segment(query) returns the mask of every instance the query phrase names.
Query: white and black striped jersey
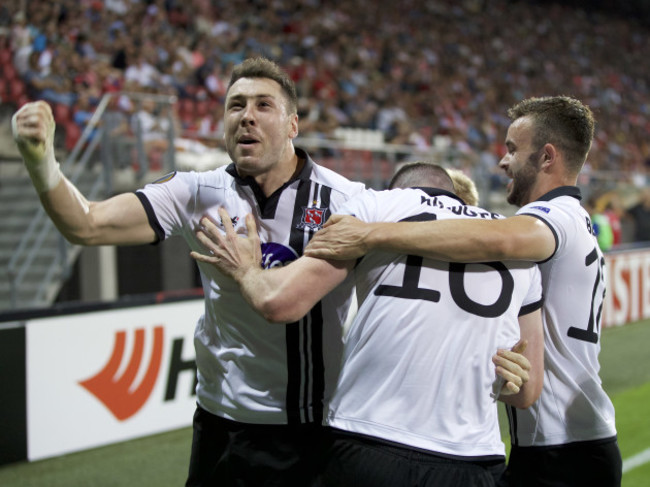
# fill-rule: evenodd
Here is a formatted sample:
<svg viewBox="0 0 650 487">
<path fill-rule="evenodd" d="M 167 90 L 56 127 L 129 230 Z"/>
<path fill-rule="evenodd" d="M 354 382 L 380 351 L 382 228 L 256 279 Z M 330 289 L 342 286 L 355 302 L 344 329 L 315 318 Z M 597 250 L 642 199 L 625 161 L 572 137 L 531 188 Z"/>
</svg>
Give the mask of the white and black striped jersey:
<svg viewBox="0 0 650 487">
<path fill-rule="evenodd" d="M 241 422 L 264 424 L 323 422 L 323 401 L 328 399 L 337 376 L 342 347 L 341 325 L 348 311 L 352 286 L 351 279 L 323 299 L 299 322 L 281 326 L 267 323 L 243 298 L 236 283 L 218 272 L 213 266 L 199 263 L 205 298 L 205 312 L 196 327 L 195 344 L 198 373 L 197 400 L 201 407 L 216 415 Z M 288 263 L 300 256 L 309 240 L 333 212 L 352 196 L 364 190 L 363 184 L 352 182 L 329 170 L 315 164 L 304 151 L 296 148 L 296 153 L 307 161 L 299 174 L 267 199 L 252 178 L 240 179 L 233 164 L 203 173 L 175 173 L 136 192 L 147 212 L 152 226 L 161 240 L 173 235 L 183 236 L 192 250 L 205 251 L 195 236 L 201 217 L 207 216 L 219 224 L 218 207 L 225 207 L 237 232 L 246 233 L 245 214 L 254 213 L 262 244 L 263 264 L 268 268 Z"/>
<path fill-rule="evenodd" d="M 616 433 L 614 408 L 611 401 L 603 389 L 599 375 L 600 328 L 605 288 L 605 262 L 593 232 L 589 215 L 579 204 L 581 196 L 578 187 L 559 187 L 536 201 L 522 207 L 517 214 L 534 216 L 547 224 L 556 238 L 556 249 L 552 257 L 540 264 L 545 300 L 543 315 L 545 334 L 545 370 L 543 390 L 539 399 L 527 410 L 509 409 L 512 443 L 521 446 L 555 445 L 613 437 Z"/>
<path fill-rule="evenodd" d="M 373 250 L 360 260 L 354 272 L 359 309 L 346 337 L 342 370 L 327 416 L 327 423 L 336 428 L 442 454 L 460 457 L 504 457 L 505 451 L 498 426 L 497 405 L 492 397 L 495 374 L 491 358 L 499 347 L 512 347 L 521 336 L 517 317 L 542 307 L 541 278 L 536 265 L 524 262 L 495 262 L 480 264 L 447 263 L 425 258 Z M 348 202 L 341 211 L 367 222 L 388 221 L 420 221 L 454 218 L 495 219 L 501 216 L 476 207 L 467 206 L 454 196 L 442 190 L 419 188 L 378 192 L 370 190 Z"/>
</svg>

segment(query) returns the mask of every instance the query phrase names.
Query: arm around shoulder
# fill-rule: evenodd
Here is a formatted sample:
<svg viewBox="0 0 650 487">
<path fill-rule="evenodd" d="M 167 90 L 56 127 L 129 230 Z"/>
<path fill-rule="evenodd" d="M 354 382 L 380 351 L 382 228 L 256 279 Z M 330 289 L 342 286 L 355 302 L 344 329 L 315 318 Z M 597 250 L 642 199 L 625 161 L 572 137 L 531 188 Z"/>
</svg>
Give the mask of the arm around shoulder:
<svg viewBox="0 0 650 487">
<path fill-rule="evenodd" d="M 549 227 L 539 219 L 524 215 L 518 215 L 509 218 L 496 220 L 451 219 L 428 222 L 390 223 L 375 224 L 365 237 L 364 242 L 368 249 L 378 249 L 412 254 L 452 262 L 478 262 L 508 260 L 516 260 L 540 262 L 552 256 L 555 249 L 555 237 Z"/>
</svg>

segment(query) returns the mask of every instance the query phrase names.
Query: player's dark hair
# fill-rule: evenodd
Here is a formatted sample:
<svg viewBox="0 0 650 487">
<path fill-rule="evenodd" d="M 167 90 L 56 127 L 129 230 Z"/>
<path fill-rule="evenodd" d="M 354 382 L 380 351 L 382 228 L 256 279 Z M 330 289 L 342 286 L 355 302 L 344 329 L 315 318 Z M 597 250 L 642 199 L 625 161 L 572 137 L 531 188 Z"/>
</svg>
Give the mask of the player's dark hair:
<svg viewBox="0 0 650 487">
<path fill-rule="evenodd" d="M 455 193 L 453 181 L 445 169 L 439 165 L 427 162 L 418 161 L 416 162 L 408 163 L 399 168 L 389 183 L 389 189 L 399 188 L 422 187 L 431 187 L 446 190 Z"/>
<path fill-rule="evenodd" d="M 534 125 L 533 143 L 539 151 L 545 143 L 551 143 L 564 153 L 567 170 L 575 174 L 579 173 L 585 161 L 593 140 L 595 127 L 595 121 L 590 108 L 574 98 L 566 96 L 550 96 L 552 97 L 529 98 L 515 105 L 508 110 L 508 115 L 512 121 L 528 116 L 532 118 Z"/>
<path fill-rule="evenodd" d="M 297 113 L 298 100 L 295 85 L 287 73 L 274 62 L 266 58 L 259 57 L 255 58 L 250 58 L 235 66 L 232 72 L 228 86 L 227 93 L 234 83 L 241 78 L 265 78 L 273 80 L 279 84 L 287 100 L 287 106 L 289 113 Z"/>
</svg>

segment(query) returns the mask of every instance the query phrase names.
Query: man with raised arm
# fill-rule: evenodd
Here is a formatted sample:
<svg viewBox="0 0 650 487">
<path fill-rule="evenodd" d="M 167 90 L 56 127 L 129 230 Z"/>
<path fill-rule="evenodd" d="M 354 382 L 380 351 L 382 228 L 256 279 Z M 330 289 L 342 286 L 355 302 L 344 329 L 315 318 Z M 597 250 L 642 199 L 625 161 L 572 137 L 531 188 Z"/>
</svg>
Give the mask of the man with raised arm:
<svg viewBox="0 0 650 487">
<path fill-rule="evenodd" d="M 249 59 L 234 68 L 226 94 L 224 120 L 225 144 L 233 164 L 201 173 L 173 173 L 134 193 L 121 194 L 101 202 L 88 201 L 62 174 L 53 154 L 54 119 L 46 102 L 29 103 L 21 108 L 12 119 L 14 136 L 42 204 L 61 233 L 70 241 L 81 245 L 151 244 L 173 236 L 182 236 L 194 251 L 202 248 L 195 235 L 202 217 L 218 218 L 217 207 L 227 208 L 237 229 L 243 229 L 243 216 L 252 212 L 258 217 L 265 264 L 270 267 L 297 259 L 310 238 L 332 212 L 365 187 L 316 164 L 306 152 L 292 145 L 298 133 L 297 98 L 293 81 L 276 65 L 267 59 Z M 318 451 L 313 447 L 322 431 L 323 409 L 337 378 L 342 346 L 340 324 L 348 310 L 352 285 L 345 283 L 315 305 L 305 317 L 286 327 L 273 327 L 250 308 L 232 282 L 211 266 L 200 263 L 200 269 L 205 297 L 205 312 L 196 325 L 195 344 L 198 375 L 197 404 L 187 486 L 280 486 L 309 485 L 316 469 Z"/>
<path fill-rule="evenodd" d="M 539 400 L 528 409 L 509 408 L 512 447 L 506 479 L 511 485 L 532 487 L 537 485 L 570 486 L 583 485 L 620 486 L 622 473 L 622 463 L 616 437 L 614 407 L 601 385 L 598 360 L 602 308 L 605 289 L 604 259 L 595 239 L 589 215 L 580 205 L 581 194 L 575 183 L 592 144 L 595 123 L 590 109 L 574 98 L 562 96 L 527 99 L 513 106 L 508 113 L 512 121 L 506 136 L 507 153 L 498 164 L 512 180 L 508 186 L 508 202 L 521 207 L 515 216 L 501 220 L 450 220 L 422 223 L 364 223 L 349 216 L 334 216 L 306 249 L 305 255 L 329 259 L 348 259 L 360 257 L 371 249 L 407 253 L 450 261 L 486 261 L 507 259 L 539 261 L 544 289 L 545 367 L 544 387 Z"/>
<path fill-rule="evenodd" d="M 321 485 L 334 487 L 455 486 L 493 486 L 505 467 L 505 449 L 501 440 L 493 394 L 496 379 L 490 358 L 498 348 L 511 348 L 521 338 L 529 344 L 524 353 L 531 363 L 530 380 L 514 395 L 501 397 L 504 402 L 525 408 L 537 398 L 541 390 L 543 354 L 541 277 L 536 265 L 525 262 L 493 262 L 482 264 L 455 264 L 390 252 L 370 252 L 355 265 L 354 261 L 337 262 L 303 257 L 282 268 L 263 270 L 255 217 L 247 215 L 248 239 L 239 238 L 231 226 L 228 213 L 220 211 L 225 232 L 206 217 L 197 235 L 208 251 L 191 253 L 200 262 L 214 265 L 239 283 L 244 298 L 269 321 L 284 323 L 298 320 L 319 300 L 346 279 L 353 270 L 360 307 L 346 337 L 342 367 L 325 422 L 333 428 Z M 492 219 L 501 217 L 476 207 L 467 206 L 453 194 L 454 186 L 448 174 L 441 167 L 423 162 L 403 166 L 390 184 L 393 191 L 369 191 L 348 201 L 340 210 L 368 221 L 425 221 L 451 218 Z"/>
</svg>

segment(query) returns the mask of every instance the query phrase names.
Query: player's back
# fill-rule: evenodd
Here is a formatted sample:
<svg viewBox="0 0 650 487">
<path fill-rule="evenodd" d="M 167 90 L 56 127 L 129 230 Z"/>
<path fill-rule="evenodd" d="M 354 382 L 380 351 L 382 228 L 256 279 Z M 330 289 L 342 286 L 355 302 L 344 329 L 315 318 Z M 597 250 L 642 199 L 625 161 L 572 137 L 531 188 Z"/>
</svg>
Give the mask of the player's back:
<svg viewBox="0 0 650 487">
<path fill-rule="evenodd" d="M 504 456 L 504 447 L 500 439 L 496 406 L 491 396 L 494 373 L 491 357 L 499 347 L 511 347 L 519 338 L 518 314 L 523 306 L 541 306 L 541 287 L 537 267 L 528 263 L 452 264 L 419 257 L 372 251 L 362 259 L 355 270 L 359 310 L 346 339 L 343 371 L 327 419 L 332 426 L 432 451 L 461 456 Z M 368 192 L 345 205 L 344 209 L 365 221 L 408 221 L 448 218 L 497 218 L 501 216 L 465 205 L 442 190 L 425 191 L 409 189 L 386 192 Z"/>
</svg>

